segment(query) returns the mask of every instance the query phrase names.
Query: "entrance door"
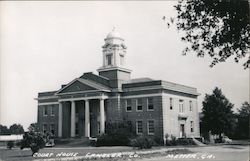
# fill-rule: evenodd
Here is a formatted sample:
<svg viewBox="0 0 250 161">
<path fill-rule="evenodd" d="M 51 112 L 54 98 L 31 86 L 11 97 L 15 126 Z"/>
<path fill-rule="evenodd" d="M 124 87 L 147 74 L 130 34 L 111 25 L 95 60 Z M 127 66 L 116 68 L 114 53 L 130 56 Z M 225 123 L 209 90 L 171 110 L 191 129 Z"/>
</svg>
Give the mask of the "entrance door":
<svg viewBox="0 0 250 161">
<path fill-rule="evenodd" d="M 181 138 L 185 136 L 185 125 L 184 124 L 180 124 L 180 136 Z"/>
</svg>

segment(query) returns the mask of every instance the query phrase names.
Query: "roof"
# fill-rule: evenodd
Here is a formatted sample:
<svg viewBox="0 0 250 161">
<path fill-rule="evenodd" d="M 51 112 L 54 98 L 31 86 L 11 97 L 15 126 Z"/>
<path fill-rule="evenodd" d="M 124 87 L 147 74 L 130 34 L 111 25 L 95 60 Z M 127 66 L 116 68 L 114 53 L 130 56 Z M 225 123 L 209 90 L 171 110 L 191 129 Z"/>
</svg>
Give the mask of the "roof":
<svg viewBox="0 0 250 161">
<path fill-rule="evenodd" d="M 84 84 L 88 85 L 101 90 L 110 90 L 110 88 L 109 87 L 104 85 L 90 80 L 80 78 L 76 79 Z"/>
<path fill-rule="evenodd" d="M 72 93 L 72 89 L 74 92 L 85 91 L 89 91 L 98 90 L 103 91 L 110 92 L 110 88 L 109 87 L 94 81 L 81 78 L 76 78 L 58 91 L 57 90 L 56 95 L 62 94 L 66 92 L 67 94 L 70 90 Z"/>
<path fill-rule="evenodd" d="M 54 96 L 54 94 L 58 91 L 48 91 L 44 92 L 40 92 L 38 93 L 38 97 L 52 96 Z"/>
<path fill-rule="evenodd" d="M 141 78 L 132 80 L 129 81 L 124 83 L 122 86 L 122 87 L 124 90 L 128 90 L 132 89 L 134 90 L 138 89 L 142 90 L 143 89 L 147 89 L 151 88 L 152 90 L 152 87 L 156 88 L 163 89 L 185 93 L 195 95 L 199 95 L 201 94 L 197 93 L 197 89 L 193 87 L 183 85 L 161 80 L 155 80 L 148 78 Z"/>
<path fill-rule="evenodd" d="M 91 73 L 93 72 L 87 72 L 89 73 L 84 73 L 80 78 L 87 80 L 93 81 L 97 83 L 101 84 L 108 87 L 109 85 L 109 79 L 103 76 L 98 75 Z"/>
<path fill-rule="evenodd" d="M 138 78 L 129 80 L 125 83 L 133 83 L 144 82 L 153 81 L 153 79 L 145 77 L 146 78 Z"/>
</svg>

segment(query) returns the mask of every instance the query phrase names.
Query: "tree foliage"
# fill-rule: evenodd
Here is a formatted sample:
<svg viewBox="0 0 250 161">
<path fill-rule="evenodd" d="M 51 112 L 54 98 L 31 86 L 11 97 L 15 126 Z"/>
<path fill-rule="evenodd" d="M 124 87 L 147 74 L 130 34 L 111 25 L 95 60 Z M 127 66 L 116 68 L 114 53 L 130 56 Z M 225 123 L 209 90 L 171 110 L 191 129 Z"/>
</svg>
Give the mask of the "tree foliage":
<svg viewBox="0 0 250 161">
<path fill-rule="evenodd" d="M 244 102 L 241 107 L 238 111 L 237 116 L 238 121 L 236 131 L 236 136 L 241 139 L 249 139 L 249 132 L 250 126 L 249 122 L 250 116 L 250 104 L 248 102 Z"/>
<path fill-rule="evenodd" d="M 43 134 L 39 132 L 29 131 L 30 132 L 25 132 L 23 136 L 23 141 L 22 139 L 20 147 L 21 149 L 26 148 L 30 148 L 32 151 L 32 155 L 37 152 L 42 148 L 45 146 L 45 141 L 44 136 Z"/>
<path fill-rule="evenodd" d="M 249 2 L 246 0 L 186 0 L 184 1 L 179 1 L 175 8 L 177 12 L 177 16 L 169 19 L 171 20 L 167 23 L 169 27 L 171 24 L 175 24 L 178 30 L 183 32 L 184 34 L 181 38 L 181 40 L 188 43 L 187 47 L 183 51 L 184 55 L 191 52 L 195 52 L 198 57 L 203 57 L 208 54 L 212 59 L 211 66 L 212 67 L 218 63 L 226 61 L 229 57 L 233 57 L 236 63 L 237 62 L 248 54 L 250 46 L 249 35 L 250 35 L 250 31 Z M 250 56 L 247 61 L 243 64 L 245 68 L 248 68 L 250 63 Z M 162 18 L 165 20 L 165 16 Z"/>
<path fill-rule="evenodd" d="M 6 135 L 10 134 L 8 127 L 0 124 L 0 135 Z"/>
<path fill-rule="evenodd" d="M 37 132 L 41 132 L 40 131 L 39 127 L 37 123 L 31 123 L 29 127 L 28 128 L 29 131 Z"/>
<path fill-rule="evenodd" d="M 229 102 L 229 100 L 223 95 L 221 90 L 217 87 L 216 87 L 211 95 L 206 94 L 204 101 L 202 102 L 203 106 L 202 112 L 203 116 L 201 119 L 201 125 L 205 132 L 207 132 L 211 131 L 212 134 L 217 134 L 219 135 L 223 133 L 227 135 L 231 136 L 233 131 L 232 131 L 235 124 L 235 122 L 234 115 L 232 110 L 233 106 L 233 104 Z"/>
<path fill-rule="evenodd" d="M 23 126 L 20 124 L 14 124 L 9 127 L 11 128 L 9 128 L 6 126 L 0 124 L 0 135 L 4 135 L 17 134 L 23 134 L 24 132 Z"/>
<path fill-rule="evenodd" d="M 22 125 L 18 124 L 15 124 L 11 125 L 9 129 L 11 134 L 24 134 L 24 130 Z"/>
</svg>

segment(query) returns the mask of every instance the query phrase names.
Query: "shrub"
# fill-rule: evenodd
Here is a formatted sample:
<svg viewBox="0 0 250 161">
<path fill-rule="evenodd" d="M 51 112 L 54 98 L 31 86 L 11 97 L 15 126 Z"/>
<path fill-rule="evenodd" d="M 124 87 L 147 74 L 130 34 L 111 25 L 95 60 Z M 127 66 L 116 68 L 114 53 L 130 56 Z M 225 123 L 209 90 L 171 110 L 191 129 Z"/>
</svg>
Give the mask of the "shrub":
<svg viewBox="0 0 250 161">
<path fill-rule="evenodd" d="M 175 136 L 166 134 L 165 136 L 166 140 L 166 141 L 165 145 L 168 146 L 173 146 L 177 145 L 177 141 Z"/>
<path fill-rule="evenodd" d="M 7 143 L 7 147 L 8 149 L 12 149 L 14 146 L 14 142 L 12 141 L 8 141 Z"/>
<path fill-rule="evenodd" d="M 157 146 L 164 145 L 164 140 L 160 137 L 155 136 L 154 138 L 154 142 L 155 144 L 153 145 Z"/>
<path fill-rule="evenodd" d="M 133 135 L 131 131 L 132 127 L 131 126 L 133 125 L 126 123 L 121 122 L 119 123 L 108 123 L 107 125 L 106 134 L 103 134 L 97 137 L 96 147 L 97 146 L 124 146 L 129 145 L 129 140 Z"/>
<path fill-rule="evenodd" d="M 195 145 L 195 144 L 192 138 L 178 138 L 177 143 L 179 145 Z"/>
<path fill-rule="evenodd" d="M 154 144 L 153 138 L 152 140 L 150 137 L 143 136 L 140 136 L 136 137 L 137 138 L 131 140 L 131 143 L 130 143 L 132 147 L 136 147 L 140 149 L 148 149 L 152 148 L 152 147 Z"/>
<path fill-rule="evenodd" d="M 44 137 L 42 133 L 30 131 L 29 132 L 25 132 L 24 137 L 23 135 L 23 139 L 20 144 L 20 149 L 27 148 L 31 148 L 32 151 L 32 155 L 37 152 L 39 151 L 39 149 L 43 148 L 45 145 Z"/>
<path fill-rule="evenodd" d="M 129 144 L 129 140 L 128 136 L 125 135 L 120 133 L 116 133 L 118 134 L 104 134 L 97 137 L 96 147 L 97 146 L 125 146 Z"/>
</svg>

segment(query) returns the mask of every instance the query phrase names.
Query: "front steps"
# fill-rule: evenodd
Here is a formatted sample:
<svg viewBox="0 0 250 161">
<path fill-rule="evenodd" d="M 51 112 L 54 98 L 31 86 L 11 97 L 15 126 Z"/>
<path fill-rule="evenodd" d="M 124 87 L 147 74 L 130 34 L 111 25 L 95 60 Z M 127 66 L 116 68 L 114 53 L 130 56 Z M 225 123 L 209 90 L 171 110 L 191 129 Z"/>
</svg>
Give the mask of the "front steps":
<svg viewBox="0 0 250 161">
<path fill-rule="evenodd" d="M 89 138 L 84 137 L 82 138 L 59 138 L 55 139 L 55 147 L 83 147 L 90 146 L 90 142 L 91 142 Z"/>
</svg>

